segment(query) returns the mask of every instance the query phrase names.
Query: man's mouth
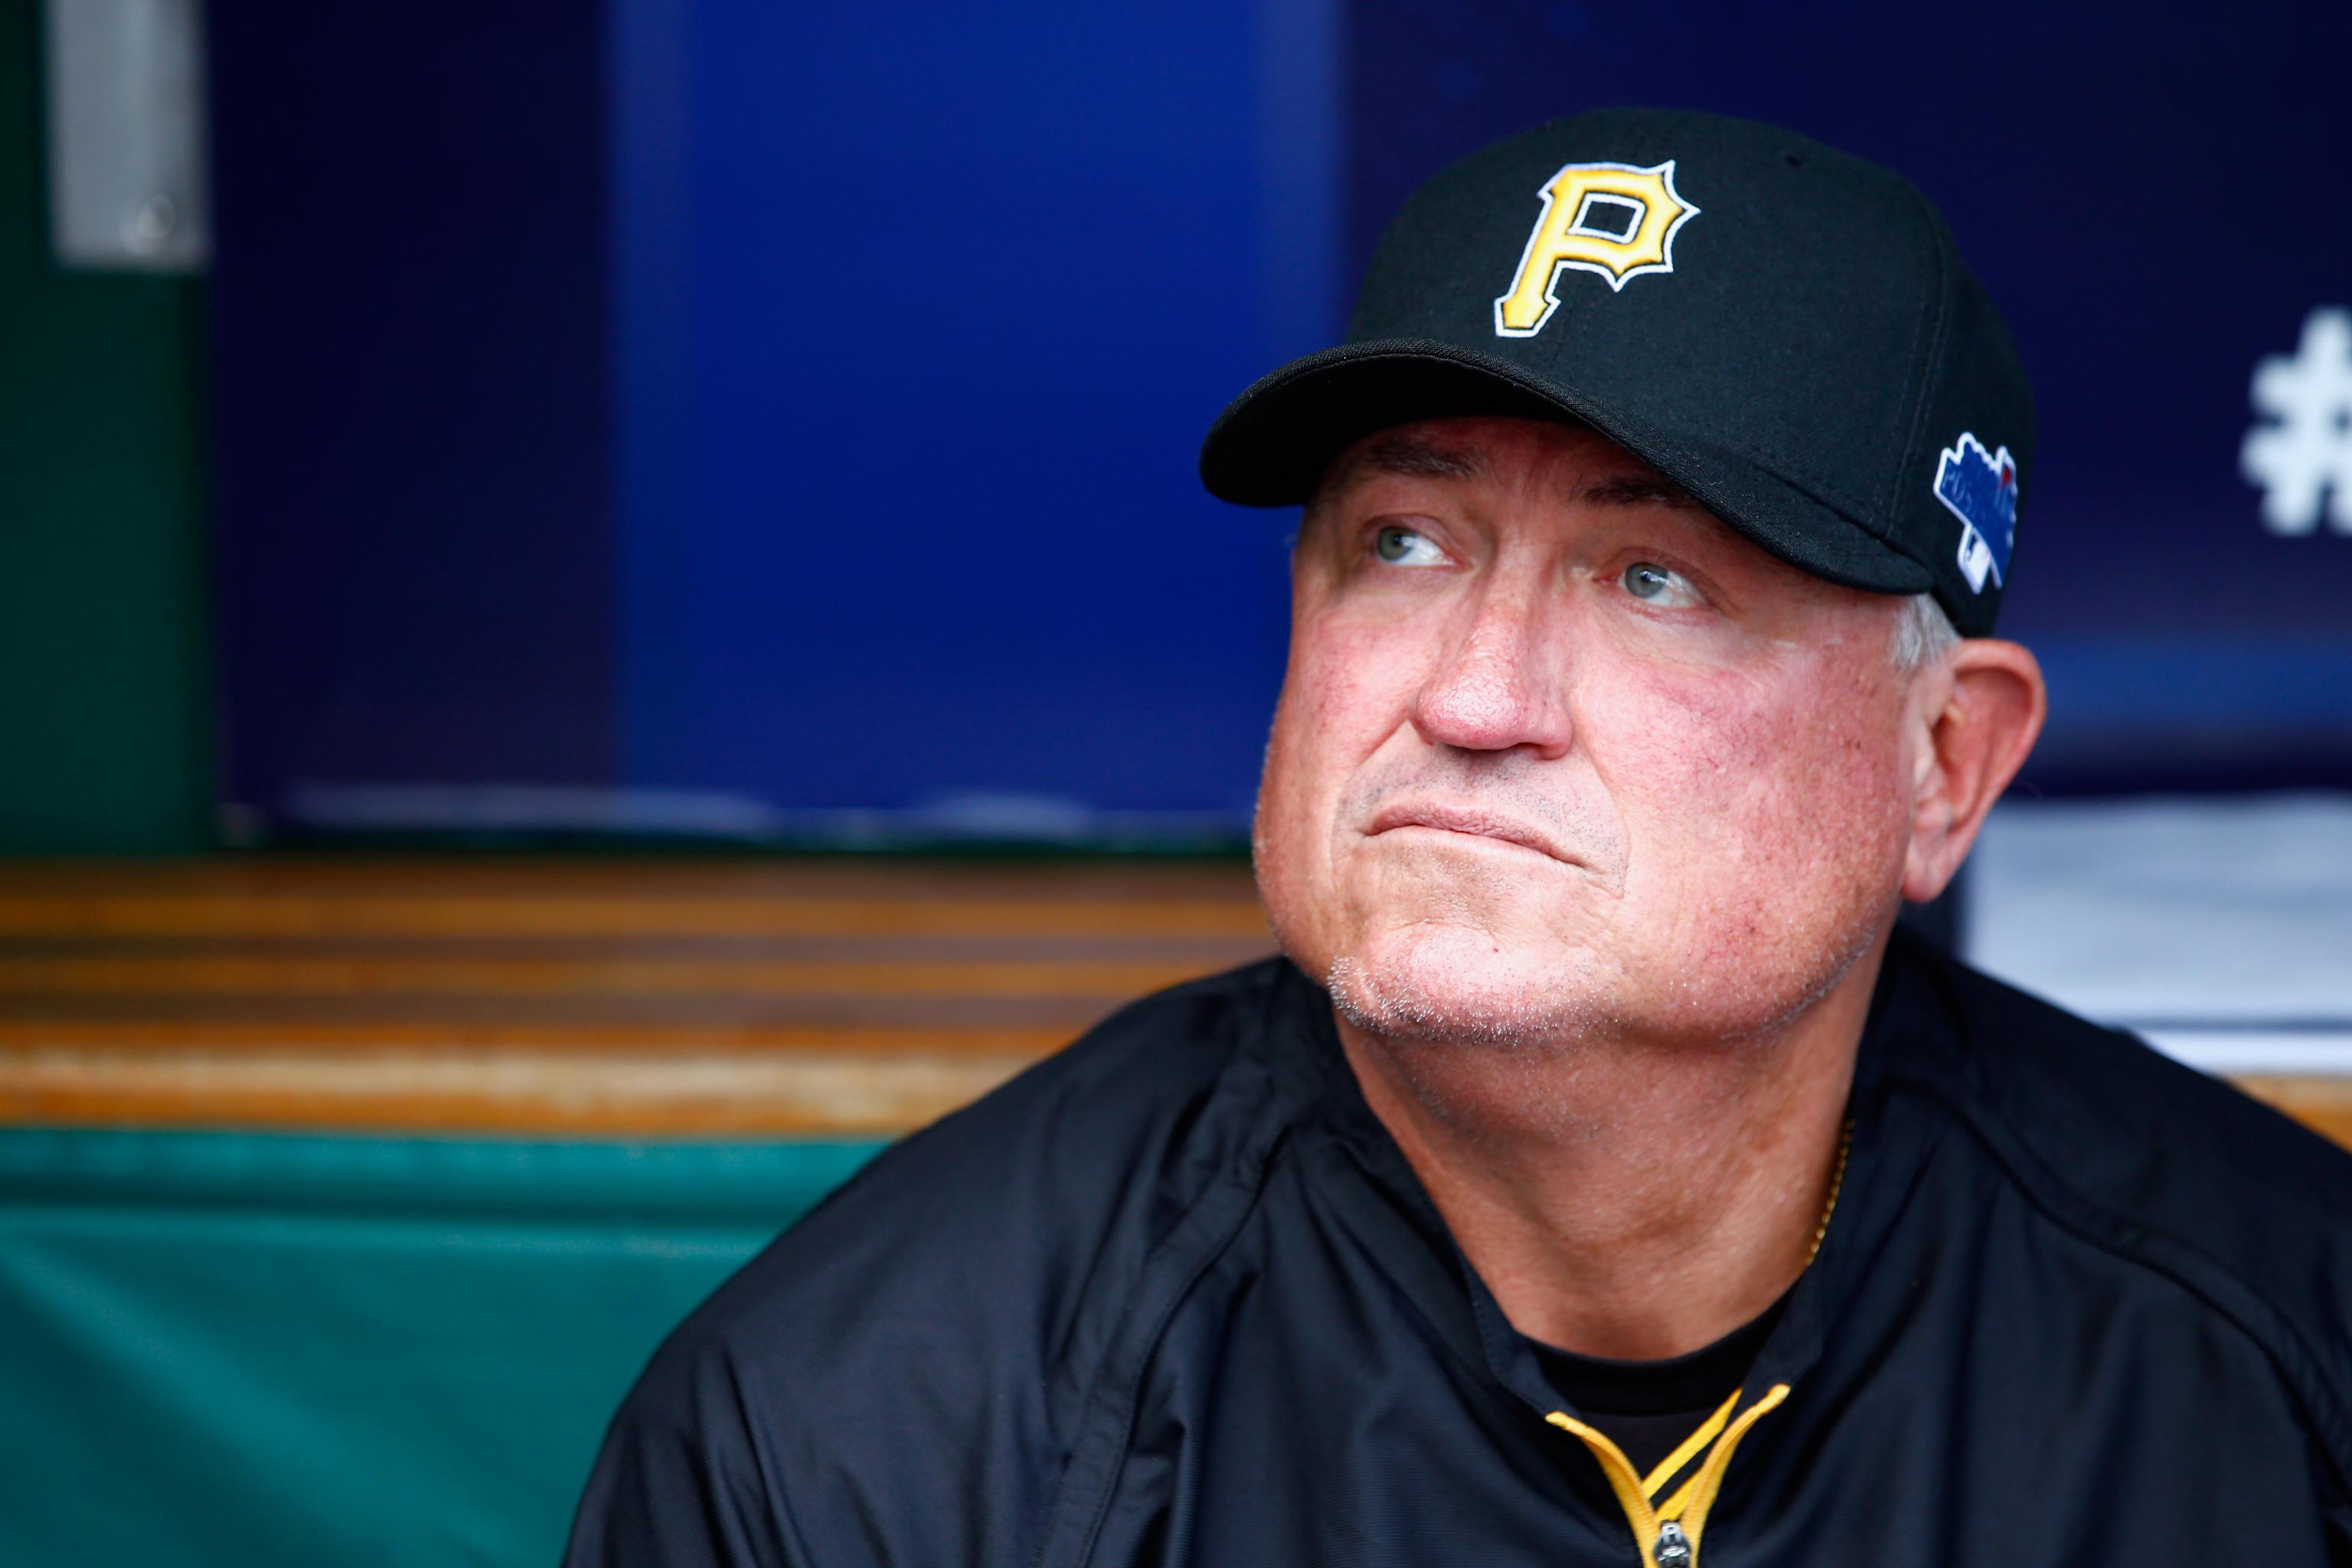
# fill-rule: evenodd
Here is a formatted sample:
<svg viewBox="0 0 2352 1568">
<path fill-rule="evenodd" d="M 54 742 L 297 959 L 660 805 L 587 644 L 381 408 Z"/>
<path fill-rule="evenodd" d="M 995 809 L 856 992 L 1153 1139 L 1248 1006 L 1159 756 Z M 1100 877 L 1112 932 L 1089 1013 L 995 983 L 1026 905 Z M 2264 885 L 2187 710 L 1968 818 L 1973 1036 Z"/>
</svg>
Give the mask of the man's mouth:
<svg viewBox="0 0 2352 1568">
<path fill-rule="evenodd" d="M 1400 829 L 1422 828 L 1486 839 L 1521 847 L 1569 865 L 1583 864 L 1549 834 L 1521 819 L 1468 805 L 1422 800 L 1405 800 L 1386 805 L 1376 814 L 1365 833 L 1368 837 Z"/>
</svg>

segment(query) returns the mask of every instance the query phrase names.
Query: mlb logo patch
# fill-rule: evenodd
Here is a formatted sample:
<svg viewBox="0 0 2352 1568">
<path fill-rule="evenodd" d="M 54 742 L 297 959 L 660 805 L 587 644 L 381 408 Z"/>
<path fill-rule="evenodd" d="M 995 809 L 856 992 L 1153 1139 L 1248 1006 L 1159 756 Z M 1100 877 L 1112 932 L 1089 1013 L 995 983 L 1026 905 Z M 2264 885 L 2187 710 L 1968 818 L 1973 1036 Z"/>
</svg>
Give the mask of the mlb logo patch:
<svg viewBox="0 0 2352 1568">
<path fill-rule="evenodd" d="M 1971 433 L 1962 432 L 1956 445 L 1942 451 L 1933 487 L 1936 497 L 1962 524 L 1957 559 L 1974 593 L 1982 593 L 1988 575 L 1996 586 L 2003 584 L 2012 551 L 2019 492 L 2017 468 L 2006 446 L 1990 452 Z"/>
</svg>

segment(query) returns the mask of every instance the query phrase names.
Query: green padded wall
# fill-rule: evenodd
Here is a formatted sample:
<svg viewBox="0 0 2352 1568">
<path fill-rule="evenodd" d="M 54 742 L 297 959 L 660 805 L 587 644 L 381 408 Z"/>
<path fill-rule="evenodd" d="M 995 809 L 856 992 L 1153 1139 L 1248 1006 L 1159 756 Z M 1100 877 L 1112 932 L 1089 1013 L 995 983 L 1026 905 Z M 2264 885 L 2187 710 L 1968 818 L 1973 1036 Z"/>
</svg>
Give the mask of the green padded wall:
<svg viewBox="0 0 2352 1568">
<path fill-rule="evenodd" d="M 209 841 L 210 780 L 202 534 L 200 287 L 182 279 L 61 270 L 47 254 L 37 0 L 0 0 L 0 851 L 184 851 Z"/>
<path fill-rule="evenodd" d="M 573 1503 L 611 1412 L 661 1336 L 724 1276 L 872 1156 L 876 1143 L 589 1144 L 169 1132 L 0 1130 L 0 1549 L 10 1568 L 409 1568 L 417 1564 L 546 1568 L 559 1554 Z"/>
</svg>

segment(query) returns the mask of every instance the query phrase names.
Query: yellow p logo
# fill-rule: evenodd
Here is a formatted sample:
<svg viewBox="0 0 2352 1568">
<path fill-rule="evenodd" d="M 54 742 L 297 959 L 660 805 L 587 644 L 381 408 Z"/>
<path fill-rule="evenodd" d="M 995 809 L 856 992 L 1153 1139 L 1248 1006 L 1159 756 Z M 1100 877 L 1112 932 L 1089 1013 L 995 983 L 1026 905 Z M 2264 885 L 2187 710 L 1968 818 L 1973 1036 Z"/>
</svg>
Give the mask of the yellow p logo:
<svg viewBox="0 0 2352 1568">
<path fill-rule="evenodd" d="M 1559 170 L 1540 189 L 1543 205 L 1508 292 L 1495 300 L 1496 333 L 1507 337 L 1530 337 L 1538 332 L 1557 307 L 1556 286 L 1562 269 L 1576 268 L 1598 273 L 1618 291 L 1629 279 L 1647 272 L 1672 272 L 1671 245 L 1680 226 L 1701 210 L 1683 200 L 1674 187 L 1675 162 L 1670 160 L 1650 168 L 1613 163 L 1570 163 Z"/>
</svg>

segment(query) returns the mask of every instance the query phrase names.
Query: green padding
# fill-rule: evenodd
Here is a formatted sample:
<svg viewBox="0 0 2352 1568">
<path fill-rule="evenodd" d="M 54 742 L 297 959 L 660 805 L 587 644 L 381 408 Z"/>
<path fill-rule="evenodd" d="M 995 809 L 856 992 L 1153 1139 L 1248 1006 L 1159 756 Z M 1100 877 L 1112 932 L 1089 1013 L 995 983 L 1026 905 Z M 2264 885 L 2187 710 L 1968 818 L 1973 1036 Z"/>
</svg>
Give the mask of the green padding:
<svg viewBox="0 0 2352 1568">
<path fill-rule="evenodd" d="M 612 1409 L 662 1335 L 724 1276 L 877 1152 L 875 1142 L 589 1144 L 0 1129 L 0 1565 L 153 1565 L 490 1564 L 543 1568 L 557 1557 L 576 1495 Z"/>
</svg>

